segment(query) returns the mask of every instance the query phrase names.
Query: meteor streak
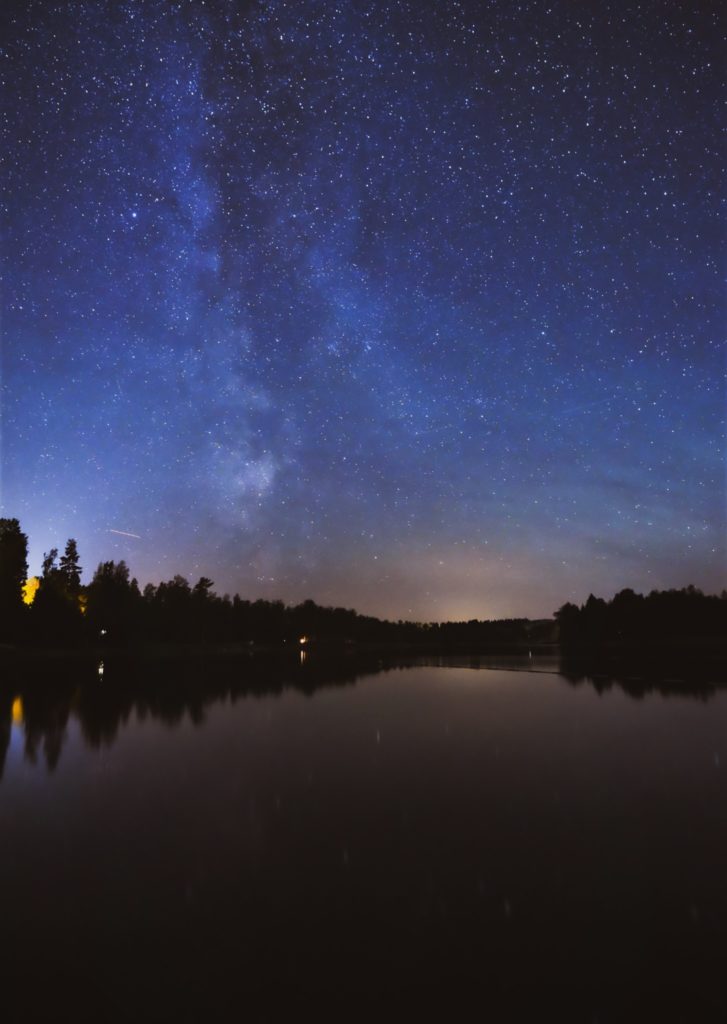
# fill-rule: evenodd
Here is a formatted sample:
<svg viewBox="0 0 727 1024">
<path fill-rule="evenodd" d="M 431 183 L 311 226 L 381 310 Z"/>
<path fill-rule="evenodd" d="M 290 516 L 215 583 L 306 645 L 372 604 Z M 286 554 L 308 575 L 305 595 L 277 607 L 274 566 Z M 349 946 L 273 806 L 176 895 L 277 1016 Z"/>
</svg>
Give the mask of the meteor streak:
<svg viewBox="0 0 727 1024">
<path fill-rule="evenodd" d="M 110 528 L 108 532 L 136 539 L 141 539 L 141 536 L 134 533 L 129 532 Z"/>
</svg>

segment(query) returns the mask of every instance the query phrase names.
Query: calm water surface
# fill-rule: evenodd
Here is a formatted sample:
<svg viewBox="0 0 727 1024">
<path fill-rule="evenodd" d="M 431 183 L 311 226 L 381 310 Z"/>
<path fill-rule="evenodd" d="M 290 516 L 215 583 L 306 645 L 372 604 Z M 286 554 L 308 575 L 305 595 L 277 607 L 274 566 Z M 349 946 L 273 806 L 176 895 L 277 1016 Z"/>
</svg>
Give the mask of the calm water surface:
<svg viewBox="0 0 727 1024">
<path fill-rule="evenodd" d="M 424 665 L 367 672 L 335 667 L 318 675 L 304 665 L 253 673 L 247 665 L 138 668 L 130 664 L 110 670 L 65 669 L 62 677 L 4 685 L 0 718 L 0 907 L 4 1020 L 286 1020 L 296 1017 L 345 1020 L 727 1020 L 727 692 L 689 696 L 571 684 L 559 674 Z"/>
</svg>

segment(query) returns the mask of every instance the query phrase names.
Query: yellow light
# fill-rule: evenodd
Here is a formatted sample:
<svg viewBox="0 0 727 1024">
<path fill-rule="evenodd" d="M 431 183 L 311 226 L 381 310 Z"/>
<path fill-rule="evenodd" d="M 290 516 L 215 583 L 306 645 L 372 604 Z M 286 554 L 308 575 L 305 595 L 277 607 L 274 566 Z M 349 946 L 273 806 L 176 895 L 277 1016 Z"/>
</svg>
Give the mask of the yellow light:
<svg viewBox="0 0 727 1024">
<path fill-rule="evenodd" d="M 86 614 L 87 608 L 88 599 L 86 593 L 79 593 L 78 598 L 78 605 L 80 610 L 82 614 Z"/>
<path fill-rule="evenodd" d="M 27 579 L 23 587 L 23 600 L 26 605 L 32 605 L 33 602 L 40 584 L 39 578 L 34 576 Z"/>
<path fill-rule="evenodd" d="M 302 646 L 308 642 L 308 637 L 306 636 L 302 636 L 299 641 Z"/>
<path fill-rule="evenodd" d="M 23 722 L 23 705 L 21 697 L 16 697 L 13 702 L 12 707 L 12 723 L 15 725 L 21 725 Z"/>
</svg>

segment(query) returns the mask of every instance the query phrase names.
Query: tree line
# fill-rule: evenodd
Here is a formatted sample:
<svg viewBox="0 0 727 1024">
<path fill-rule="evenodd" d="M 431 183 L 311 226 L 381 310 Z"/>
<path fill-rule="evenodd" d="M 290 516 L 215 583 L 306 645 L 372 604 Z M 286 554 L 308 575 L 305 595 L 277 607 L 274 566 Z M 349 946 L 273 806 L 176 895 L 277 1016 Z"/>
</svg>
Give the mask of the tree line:
<svg viewBox="0 0 727 1024">
<path fill-rule="evenodd" d="M 294 606 L 279 600 L 252 600 L 215 594 L 212 580 L 202 575 L 193 585 L 182 575 L 141 588 L 124 560 L 100 562 L 87 586 L 81 583 L 82 570 L 76 539 L 69 539 L 62 554 L 55 548 L 45 554 L 39 578 L 27 581 L 27 539 L 17 519 L 1 519 L 0 524 L 0 642 L 50 647 L 97 646 L 128 646 L 150 643 L 181 643 L 278 645 L 328 641 L 383 644 L 470 645 L 518 646 L 530 640 L 534 626 L 526 619 L 440 623 L 397 622 L 360 614 L 349 608 L 320 606 L 310 599 Z"/>
<path fill-rule="evenodd" d="M 685 588 L 651 592 L 645 596 L 628 589 L 622 590 L 609 601 L 590 595 L 583 605 L 565 604 L 554 614 L 559 628 L 559 641 L 562 648 L 584 649 L 631 648 L 642 646 L 671 646 L 678 642 L 700 642 L 727 639 L 727 590 L 718 595 L 706 595 L 693 585 Z"/>
<path fill-rule="evenodd" d="M 727 591 L 718 596 L 706 596 L 692 586 L 680 591 L 651 592 L 646 598 L 625 589 L 608 602 L 591 595 L 583 606 L 564 604 L 552 620 L 512 619 L 433 623 L 383 620 L 340 607 L 323 607 L 310 600 L 291 606 L 279 600 L 252 600 L 215 594 L 212 580 L 202 575 L 193 585 L 182 575 L 141 588 L 123 560 L 100 562 L 89 583 L 84 586 L 77 541 L 69 538 L 61 555 L 56 548 L 44 554 L 40 577 L 28 579 L 28 541 L 17 519 L 0 519 L 0 643 L 42 647 L 121 647 L 154 643 L 280 645 L 332 641 L 340 643 L 400 644 L 442 648 L 515 650 L 559 640 L 564 647 L 592 647 L 657 641 L 663 634 L 701 638 L 727 635 Z"/>
</svg>

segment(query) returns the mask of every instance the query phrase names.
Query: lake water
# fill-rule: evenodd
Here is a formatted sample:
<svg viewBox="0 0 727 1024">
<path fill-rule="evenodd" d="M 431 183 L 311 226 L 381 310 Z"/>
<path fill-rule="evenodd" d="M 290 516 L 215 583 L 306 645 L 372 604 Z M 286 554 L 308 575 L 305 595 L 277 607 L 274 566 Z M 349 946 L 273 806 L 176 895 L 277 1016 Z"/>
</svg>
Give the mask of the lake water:
<svg viewBox="0 0 727 1024">
<path fill-rule="evenodd" d="M 727 692 L 705 687 L 693 696 L 649 684 L 572 681 L 557 673 L 475 668 L 464 662 L 387 668 L 377 662 L 314 664 L 222 662 L 53 666 L 20 671 L 0 689 L 0 901 L 4 1020 L 424 1020 L 725 1021 L 727 1013 Z"/>
</svg>

